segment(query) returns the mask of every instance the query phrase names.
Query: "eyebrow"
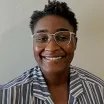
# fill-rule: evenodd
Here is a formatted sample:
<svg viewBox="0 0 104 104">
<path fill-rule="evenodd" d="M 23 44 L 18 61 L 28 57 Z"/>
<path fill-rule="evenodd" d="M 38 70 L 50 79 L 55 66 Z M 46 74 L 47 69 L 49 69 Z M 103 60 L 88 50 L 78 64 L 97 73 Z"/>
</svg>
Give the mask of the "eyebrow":
<svg viewBox="0 0 104 104">
<path fill-rule="evenodd" d="M 60 28 L 56 30 L 56 32 L 61 31 L 70 31 L 68 29 L 64 28 Z"/>
<path fill-rule="evenodd" d="M 55 31 L 57 32 L 62 31 L 70 31 L 68 29 L 64 28 L 59 28 Z M 36 32 L 36 33 L 47 32 L 49 31 L 46 29 L 42 29 L 37 31 Z"/>
<path fill-rule="evenodd" d="M 49 31 L 46 29 L 42 29 L 37 31 L 36 32 L 36 33 L 47 32 Z"/>
</svg>

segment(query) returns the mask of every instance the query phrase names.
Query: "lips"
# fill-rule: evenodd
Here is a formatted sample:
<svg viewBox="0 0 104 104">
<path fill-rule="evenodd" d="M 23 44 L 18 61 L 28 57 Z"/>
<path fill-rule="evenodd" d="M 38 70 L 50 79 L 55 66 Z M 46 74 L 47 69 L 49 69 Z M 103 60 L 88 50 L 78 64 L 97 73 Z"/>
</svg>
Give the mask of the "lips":
<svg viewBox="0 0 104 104">
<path fill-rule="evenodd" d="M 65 56 L 41 56 L 45 59 L 50 60 L 58 60 L 63 58 Z"/>
<path fill-rule="evenodd" d="M 51 60 L 58 60 L 62 58 L 63 57 L 45 57 L 46 59 Z"/>
<path fill-rule="evenodd" d="M 49 53 L 43 53 L 39 56 L 42 56 L 40 57 L 46 60 L 55 61 L 53 60 L 58 60 L 62 59 L 66 57 L 66 54 L 54 53 L 55 54 L 51 53 L 47 52 Z"/>
</svg>

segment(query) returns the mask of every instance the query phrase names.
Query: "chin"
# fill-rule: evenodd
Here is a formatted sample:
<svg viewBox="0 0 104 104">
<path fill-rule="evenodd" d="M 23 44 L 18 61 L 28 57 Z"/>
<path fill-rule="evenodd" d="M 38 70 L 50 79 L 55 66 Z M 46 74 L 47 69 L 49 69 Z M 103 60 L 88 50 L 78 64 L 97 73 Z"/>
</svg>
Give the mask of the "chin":
<svg viewBox="0 0 104 104">
<path fill-rule="evenodd" d="M 49 74 L 58 74 L 62 73 L 66 71 L 66 66 L 65 68 L 63 64 L 63 68 L 62 66 L 52 66 L 54 65 L 50 66 L 52 65 L 48 65 L 46 66 L 41 67 L 41 70 L 46 73 Z M 67 68 L 68 70 L 68 67 Z"/>
</svg>

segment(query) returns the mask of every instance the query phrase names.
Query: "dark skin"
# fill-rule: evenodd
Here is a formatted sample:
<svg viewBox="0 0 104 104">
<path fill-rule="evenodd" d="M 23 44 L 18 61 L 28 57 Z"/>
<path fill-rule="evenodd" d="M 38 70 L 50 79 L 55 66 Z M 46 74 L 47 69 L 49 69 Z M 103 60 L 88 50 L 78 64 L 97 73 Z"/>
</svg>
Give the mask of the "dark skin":
<svg viewBox="0 0 104 104">
<path fill-rule="evenodd" d="M 40 67 L 45 79 L 50 93 L 51 93 L 51 97 L 54 103 L 57 104 L 68 104 L 69 92 L 68 77 L 68 73 L 70 64 L 73 58 L 75 49 L 76 49 L 76 39 L 73 35 L 71 42 L 67 46 L 61 47 L 55 43 L 53 36 L 52 35 L 51 40 L 46 47 L 42 48 L 41 48 L 37 46 L 33 43 L 33 46 L 34 56 L 36 60 Z M 49 33 L 52 34 L 59 30 L 64 28 L 65 29 L 69 29 L 67 30 L 73 31 L 73 27 L 71 26 L 67 20 L 59 16 L 53 15 L 49 15 L 40 19 L 37 23 L 34 28 L 34 33 L 38 32 L 39 31 L 44 31 L 44 30 Z M 59 59 L 50 60 L 52 59 L 50 58 L 56 58 L 58 57 L 62 57 Z"/>
</svg>

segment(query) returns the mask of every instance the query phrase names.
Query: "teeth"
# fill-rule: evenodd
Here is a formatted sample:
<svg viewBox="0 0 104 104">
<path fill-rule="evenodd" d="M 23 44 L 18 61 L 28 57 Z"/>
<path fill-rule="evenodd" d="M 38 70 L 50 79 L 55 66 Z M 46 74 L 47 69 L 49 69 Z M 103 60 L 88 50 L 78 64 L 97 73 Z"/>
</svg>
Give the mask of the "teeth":
<svg viewBox="0 0 104 104">
<path fill-rule="evenodd" d="M 61 57 L 46 57 L 46 59 L 51 60 L 55 60 L 63 58 Z"/>
</svg>

